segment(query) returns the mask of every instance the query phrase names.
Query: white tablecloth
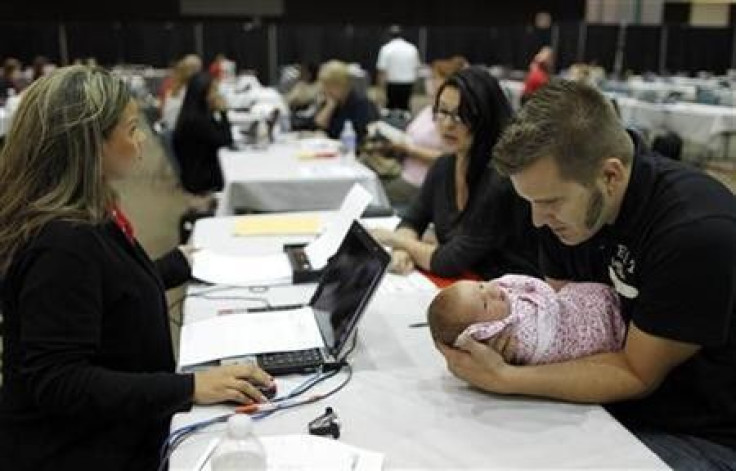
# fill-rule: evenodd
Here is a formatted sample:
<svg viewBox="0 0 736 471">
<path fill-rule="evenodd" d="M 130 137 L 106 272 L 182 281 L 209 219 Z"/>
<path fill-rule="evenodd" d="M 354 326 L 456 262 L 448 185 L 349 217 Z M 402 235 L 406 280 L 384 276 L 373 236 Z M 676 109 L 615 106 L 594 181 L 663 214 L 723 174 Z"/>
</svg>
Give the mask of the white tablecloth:
<svg viewBox="0 0 736 471">
<path fill-rule="evenodd" d="M 225 181 L 223 199 L 218 209 L 218 215 L 233 214 L 235 209 L 245 209 L 262 212 L 337 209 L 354 183 L 360 183 L 373 197 L 371 205 L 386 207 L 389 203 L 381 182 L 373 171 L 356 161 L 345 161 L 340 157 L 300 159 L 300 150 L 296 141 L 271 144 L 267 149 L 234 150 L 223 149 L 218 153 Z"/>
<path fill-rule="evenodd" d="M 633 98 L 623 97 L 616 97 L 624 123 L 628 126 L 642 128 L 654 131 L 670 130 L 675 132 L 683 138 L 705 146 L 717 154 L 723 151 L 724 140 L 731 134 L 736 133 L 736 108 L 683 102 L 677 103 L 658 104 L 645 102 Z M 736 149 L 731 149 L 730 154 L 735 153 Z M 728 155 L 729 159 L 735 157 Z"/>
<path fill-rule="evenodd" d="M 442 357 L 435 351 L 426 328 L 412 328 L 408 325 L 424 320 L 426 307 L 435 293 L 426 290 L 402 291 L 380 289 L 361 321 L 357 346 L 351 357 L 354 375 L 347 387 L 329 399 L 279 413 L 256 423 L 256 433 L 263 435 L 305 433 L 308 422 L 324 412 L 326 406 L 332 407 L 341 419 L 342 442 L 385 454 L 384 469 L 584 468 L 637 469 L 665 468 L 664 464 L 601 407 L 560 403 L 551 401 L 487 394 L 471 388 L 448 373 Z M 223 426 L 218 424 L 186 440 L 172 457 L 171 470 L 191 470 L 212 439 L 222 434 Z M 194 239 L 207 246 L 229 236 L 232 218 L 223 218 L 195 226 Z M 279 287 L 257 295 L 244 289 L 242 295 L 268 296 L 272 304 L 308 300 L 314 285 Z M 185 304 L 184 322 L 193 322 L 215 314 L 219 301 L 191 297 Z M 231 411 L 227 406 L 196 407 L 189 413 L 176 415 L 172 425 L 174 429 L 196 421 Z M 238 252 L 271 251 L 282 243 L 275 237 L 271 242 L 243 238 L 228 242 L 229 251 L 240 245 Z M 281 377 L 276 380 L 282 389 L 302 381 L 297 377 Z M 341 374 L 316 390 L 323 393 L 337 384 L 345 377 Z M 392 275 L 384 280 L 384 285 L 397 282 Z"/>
</svg>

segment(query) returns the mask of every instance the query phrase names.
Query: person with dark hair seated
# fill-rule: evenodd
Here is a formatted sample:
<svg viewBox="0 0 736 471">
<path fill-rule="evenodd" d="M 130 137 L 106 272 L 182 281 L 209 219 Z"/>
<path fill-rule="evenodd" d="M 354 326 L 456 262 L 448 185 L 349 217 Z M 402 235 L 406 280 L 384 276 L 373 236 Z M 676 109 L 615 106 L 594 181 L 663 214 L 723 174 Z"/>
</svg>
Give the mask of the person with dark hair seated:
<svg viewBox="0 0 736 471">
<path fill-rule="evenodd" d="M 377 229 L 372 232 L 378 241 L 393 248 L 391 270 L 400 273 L 406 273 L 417 267 L 443 277 L 457 277 L 471 271 L 485 278 L 493 278 L 507 272 L 537 275 L 535 232 L 529 219 L 529 206 L 515 194 L 509 181 L 488 167 L 492 149 L 503 129 L 512 119 L 512 110 L 497 80 L 481 67 L 469 67 L 454 74 L 441 85 L 435 99 L 433 112 L 443 143 L 452 152 L 439 158 L 430 169 L 420 191 L 407 211 L 396 231 Z M 434 225 L 437 244 L 422 239 L 430 223 Z"/>
<path fill-rule="evenodd" d="M 209 74 L 202 72 L 195 75 L 190 79 L 173 136 L 173 143 L 175 154 L 181 166 L 181 182 L 184 189 L 190 193 L 201 195 L 222 190 L 224 182 L 218 158 L 218 150 L 222 147 L 232 145 L 231 125 L 227 117 L 225 101 L 218 91 L 216 82 Z"/>
</svg>

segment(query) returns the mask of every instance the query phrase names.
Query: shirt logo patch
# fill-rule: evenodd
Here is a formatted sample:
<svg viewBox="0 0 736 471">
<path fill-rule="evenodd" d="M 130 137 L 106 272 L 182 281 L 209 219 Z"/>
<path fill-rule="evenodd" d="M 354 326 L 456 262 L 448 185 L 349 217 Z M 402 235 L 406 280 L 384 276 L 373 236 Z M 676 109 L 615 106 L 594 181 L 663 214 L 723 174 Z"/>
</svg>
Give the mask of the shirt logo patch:
<svg viewBox="0 0 736 471">
<path fill-rule="evenodd" d="M 609 276 L 612 282 L 617 293 L 624 297 L 630 299 L 635 299 L 638 295 L 638 289 L 621 281 L 614 270 L 613 267 L 609 266 Z"/>
<path fill-rule="evenodd" d="M 609 276 L 617 292 L 622 296 L 629 299 L 635 299 L 638 295 L 638 289 L 630 284 L 630 281 L 633 277 L 636 265 L 635 261 L 628 248 L 622 244 L 618 244 L 617 248 L 610 261 L 609 270 Z"/>
</svg>

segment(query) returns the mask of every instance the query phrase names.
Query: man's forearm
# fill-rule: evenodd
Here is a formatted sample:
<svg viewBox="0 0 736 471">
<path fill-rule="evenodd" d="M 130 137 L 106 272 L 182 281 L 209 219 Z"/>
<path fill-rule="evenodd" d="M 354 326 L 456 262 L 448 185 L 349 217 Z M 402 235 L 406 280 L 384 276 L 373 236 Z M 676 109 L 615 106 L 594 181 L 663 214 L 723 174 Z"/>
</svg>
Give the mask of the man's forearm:
<svg viewBox="0 0 736 471">
<path fill-rule="evenodd" d="M 631 370 L 624 354 L 621 352 L 600 354 L 580 359 L 555 364 L 528 366 L 510 366 L 501 375 L 502 388 L 508 393 L 544 397 L 579 403 L 607 403 L 645 396 L 654 389 L 657 385 L 648 385 Z"/>
</svg>

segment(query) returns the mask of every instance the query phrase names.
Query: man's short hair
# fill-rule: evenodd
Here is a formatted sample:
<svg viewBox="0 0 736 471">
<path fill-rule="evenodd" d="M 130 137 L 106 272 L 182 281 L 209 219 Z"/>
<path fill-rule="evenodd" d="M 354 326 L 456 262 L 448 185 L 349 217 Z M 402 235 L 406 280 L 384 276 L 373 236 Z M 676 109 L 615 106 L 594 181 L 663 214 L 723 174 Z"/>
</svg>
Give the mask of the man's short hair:
<svg viewBox="0 0 736 471">
<path fill-rule="evenodd" d="M 587 185 L 593 182 L 602 162 L 608 158 L 618 158 L 626 165 L 630 165 L 634 151 L 633 143 L 617 115 L 610 101 L 596 89 L 586 84 L 558 79 L 553 79 L 549 84 L 534 93 L 502 135 L 495 147 L 492 162 L 501 174 L 509 176 L 518 173 L 542 158 L 551 157 L 556 161 L 561 175 L 564 179 L 571 180 Z"/>
</svg>

